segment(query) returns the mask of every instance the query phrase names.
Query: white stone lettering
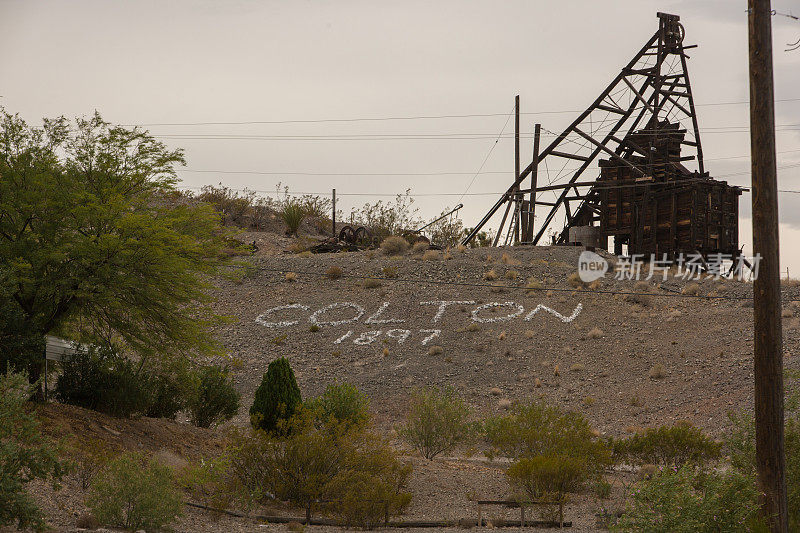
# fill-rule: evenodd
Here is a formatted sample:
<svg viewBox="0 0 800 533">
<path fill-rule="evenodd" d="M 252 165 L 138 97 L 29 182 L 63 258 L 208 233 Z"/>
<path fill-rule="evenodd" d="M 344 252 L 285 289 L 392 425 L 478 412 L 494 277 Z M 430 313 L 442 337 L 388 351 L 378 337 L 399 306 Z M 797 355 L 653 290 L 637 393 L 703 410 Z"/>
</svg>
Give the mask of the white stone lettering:
<svg viewBox="0 0 800 533">
<path fill-rule="evenodd" d="M 436 314 L 433 319 L 433 323 L 437 323 L 442 317 L 448 305 L 470 305 L 475 303 L 475 301 L 424 301 L 419 304 L 422 305 L 437 305 L 439 306 Z"/>
<path fill-rule="evenodd" d="M 510 320 L 519 316 L 524 312 L 524 307 L 511 301 L 501 303 L 493 302 L 482 305 L 472 311 L 472 320 L 481 323 L 488 323 L 506 321 Z M 507 315 L 491 318 L 481 318 L 478 316 L 482 310 L 499 307 L 509 307 L 517 309 Z"/>
<path fill-rule="evenodd" d="M 334 344 L 339 344 L 353 335 L 353 331 L 349 329 L 349 331 L 340 337 L 335 341 L 334 340 Z"/>
<path fill-rule="evenodd" d="M 424 346 L 429 342 L 440 335 L 441 330 L 435 329 L 422 329 L 419 333 L 426 333 L 430 334 L 422 340 L 421 344 Z"/>
<path fill-rule="evenodd" d="M 367 345 L 371 344 L 381 335 L 382 331 L 380 330 L 375 330 L 362 333 L 360 336 L 353 340 L 353 343 L 359 345 Z"/>
<path fill-rule="evenodd" d="M 397 323 L 401 323 L 406 321 L 402 319 L 393 318 L 385 319 L 379 318 L 386 309 L 387 309 L 390 304 L 389 302 L 384 302 L 378 310 L 364 321 L 367 324 L 376 324 Z"/>
<path fill-rule="evenodd" d="M 582 309 L 582 305 L 580 302 L 573 311 L 571 315 L 566 316 L 544 305 L 540 304 L 533 310 L 525 316 L 524 320 L 529 321 L 540 311 L 542 310 L 550 313 L 565 323 L 569 323 L 573 321 L 580 313 Z"/>
<path fill-rule="evenodd" d="M 403 344 L 411 334 L 411 330 L 399 329 L 391 329 L 385 332 L 387 337 L 396 339 L 399 344 Z"/>
<path fill-rule="evenodd" d="M 363 316 L 365 312 L 364 308 L 357 304 L 348 302 L 336 302 L 338 303 L 333 303 L 316 311 L 309 317 L 309 321 L 313 324 L 320 326 L 326 325 L 329 326 L 337 326 L 358 321 Z M 356 316 L 346 319 L 335 321 L 323 321 L 319 320 L 319 316 L 333 309 L 342 309 L 345 308 L 353 308 L 356 312 Z"/>
<path fill-rule="evenodd" d="M 309 307 L 304 305 L 295 303 L 272 308 L 259 315 L 255 320 L 255 322 L 265 327 L 270 328 L 288 327 L 299 323 L 299 320 L 291 320 L 287 321 L 271 322 L 265 319 L 272 313 L 283 310 L 297 309 L 301 309 L 305 311 L 309 311 Z"/>
</svg>

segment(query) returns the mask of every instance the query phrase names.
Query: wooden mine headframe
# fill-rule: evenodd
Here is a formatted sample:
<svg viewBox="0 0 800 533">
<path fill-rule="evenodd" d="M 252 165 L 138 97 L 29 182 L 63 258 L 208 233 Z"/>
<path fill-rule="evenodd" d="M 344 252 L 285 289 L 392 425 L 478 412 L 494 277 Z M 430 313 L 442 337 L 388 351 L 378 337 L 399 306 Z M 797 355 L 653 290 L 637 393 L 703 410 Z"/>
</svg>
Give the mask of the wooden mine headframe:
<svg viewBox="0 0 800 533">
<path fill-rule="evenodd" d="M 697 45 L 684 46 L 684 29 L 677 16 L 658 12 L 659 28 L 594 102 L 545 148 L 539 152 L 539 125 L 535 128 L 533 161 L 520 172 L 519 157 L 519 125 L 516 134 L 516 169 L 513 183 L 464 240 L 464 245 L 471 241 L 497 211 L 506 206 L 495 242 L 506 232 L 505 242 L 538 244 L 549 231 L 554 244 L 580 243 L 603 246 L 609 236 L 614 236 L 616 253 L 621 253 L 623 244 L 628 244 L 628 253 L 666 253 L 671 257 L 680 252 L 738 253 L 738 197 L 742 190 L 710 178 L 705 170 L 696 114 L 687 68 L 687 50 Z M 579 179 L 597 159 L 601 176 L 589 181 Z M 546 212 L 540 224 L 534 224 L 537 206 Z M 559 231 L 552 228 L 558 215 L 563 215 L 563 226 Z M 687 161 L 696 161 L 697 171 L 691 172 L 682 164 Z M 513 214 L 506 230 L 506 221 L 512 208 Z M 530 187 L 523 183 L 530 176 Z"/>
</svg>

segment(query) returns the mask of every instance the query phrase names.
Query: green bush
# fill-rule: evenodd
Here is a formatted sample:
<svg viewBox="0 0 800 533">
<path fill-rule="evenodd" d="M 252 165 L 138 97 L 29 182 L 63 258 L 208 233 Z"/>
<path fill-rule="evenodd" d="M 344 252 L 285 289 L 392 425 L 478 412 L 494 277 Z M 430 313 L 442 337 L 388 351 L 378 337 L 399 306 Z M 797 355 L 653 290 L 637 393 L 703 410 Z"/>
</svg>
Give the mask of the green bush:
<svg viewBox="0 0 800 533">
<path fill-rule="evenodd" d="M 632 500 L 614 530 L 620 531 L 666 533 L 711 533 L 721 532 L 730 533 L 760 530 L 761 526 L 758 517 L 757 492 L 753 479 L 734 471 L 723 473 L 705 472 L 688 465 L 680 469 L 667 468 L 653 477 L 638 484 L 632 495 Z"/>
<path fill-rule="evenodd" d="M 326 421 L 333 417 L 336 421 L 350 424 L 359 425 L 369 421 L 369 399 L 354 386 L 347 383 L 328 385 L 323 395 L 306 402 L 305 406 L 314 413 L 317 420 Z"/>
<path fill-rule="evenodd" d="M 460 399 L 452 388 L 448 387 L 444 389 L 432 388 L 418 389 L 412 392 L 409 412 L 405 425 L 400 428 L 399 433 L 405 439 L 426 458 L 430 460 L 442 453 L 451 451 L 460 444 L 470 439 L 475 433 L 475 425 L 467 421 L 470 411 L 467 405 Z"/>
<path fill-rule="evenodd" d="M 664 426 L 657 428 L 650 428 L 624 439 L 615 441 L 613 445 L 615 457 L 620 461 L 636 464 L 648 464 L 681 467 L 686 464 L 702 465 L 718 459 L 721 454 L 722 445 L 706 435 L 698 428 L 689 424 L 677 424 L 673 426 Z"/>
<path fill-rule="evenodd" d="M 33 528 L 39 531 L 45 530 L 46 526 L 43 514 L 32 497 L 26 492 L 25 484 L 35 479 L 51 479 L 55 482 L 63 476 L 65 464 L 59 460 L 55 447 L 41 435 L 38 422 L 26 411 L 25 405 L 32 392 L 26 377 L 22 374 L 9 372 L 5 375 L 0 375 L 0 526 L 15 525 L 20 529 Z"/>
<path fill-rule="evenodd" d="M 282 357 L 270 363 L 260 385 L 256 391 L 253 404 L 250 409 L 251 422 L 254 428 L 264 430 L 268 432 L 283 432 L 286 428 L 286 422 L 291 419 L 301 403 L 301 394 L 289 361 Z"/>
<path fill-rule="evenodd" d="M 404 490 L 412 468 L 401 463 L 387 441 L 366 431 L 366 427 L 337 422 L 333 417 L 323 424 L 315 424 L 307 411 L 294 417 L 290 422 L 292 429 L 283 439 L 258 429 L 249 434 L 235 433 L 230 451 L 232 475 L 257 503 L 278 498 L 303 508 L 317 500 L 327 501 L 326 510 L 344 519 L 351 526 L 374 527 L 383 521 L 387 512 L 391 516 L 402 513 L 412 497 Z"/>
<path fill-rule="evenodd" d="M 196 372 L 197 383 L 195 389 L 187 402 L 188 411 L 193 424 L 200 427 L 210 427 L 226 421 L 235 416 L 239 409 L 240 395 L 233 386 L 233 378 L 228 368 L 215 365 L 200 366 Z"/>
<path fill-rule="evenodd" d="M 194 391 L 195 385 L 192 372 L 186 359 L 180 358 L 160 368 L 153 370 L 142 376 L 142 384 L 148 397 L 148 404 L 144 414 L 148 417 L 159 418 L 175 419 L 178 412 L 185 409 L 189 398 Z"/>
<path fill-rule="evenodd" d="M 567 493 L 579 490 L 592 473 L 585 457 L 573 457 L 555 454 L 521 458 L 507 469 L 506 475 L 512 488 L 517 494 L 531 500 L 563 501 Z"/>
<path fill-rule="evenodd" d="M 299 202 L 291 201 L 284 205 L 280 212 L 281 219 L 283 220 L 287 227 L 287 235 L 297 235 L 300 225 L 305 217 L 306 213 L 302 205 Z"/>
<path fill-rule="evenodd" d="M 515 405 L 508 415 L 487 420 L 485 427 L 487 439 L 493 447 L 493 451 L 514 459 L 526 457 L 561 455 L 586 459 L 587 465 L 591 465 L 599 471 L 610 462 L 611 453 L 606 443 L 597 439 L 588 422 L 582 415 L 574 412 L 565 412 L 556 407 L 540 402 Z"/>
<path fill-rule="evenodd" d="M 118 417 L 127 417 L 145 413 L 152 402 L 148 376 L 139 374 L 133 362 L 118 355 L 109 349 L 100 348 L 78 353 L 69 360 L 62 363 L 63 372 L 56 380 L 55 395 L 60 402 L 103 412 Z"/>
<path fill-rule="evenodd" d="M 87 503 L 97 520 L 102 524 L 131 530 L 146 529 L 158 529 L 170 524 L 182 511 L 182 497 L 173 484 L 172 470 L 154 460 L 147 461 L 143 454 L 125 453 L 110 461 L 104 470 L 93 482 Z"/>
<path fill-rule="evenodd" d="M 230 457 L 224 456 L 212 459 L 203 459 L 187 466 L 181 473 L 179 480 L 180 485 L 190 493 L 194 501 L 216 509 L 226 509 L 230 506 L 236 495 L 231 479 Z"/>
</svg>

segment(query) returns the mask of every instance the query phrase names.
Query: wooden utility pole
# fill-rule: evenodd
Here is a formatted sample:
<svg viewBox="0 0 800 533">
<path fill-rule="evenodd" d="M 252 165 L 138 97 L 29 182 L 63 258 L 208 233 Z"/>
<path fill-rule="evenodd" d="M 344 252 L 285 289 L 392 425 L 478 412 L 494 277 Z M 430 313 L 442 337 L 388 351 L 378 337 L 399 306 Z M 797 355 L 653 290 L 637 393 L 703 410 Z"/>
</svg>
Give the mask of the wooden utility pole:
<svg viewBox="0 0 800 533">
<path fill-rule="evenodd" d="M 335 187 L 332 191 L 332 227 L 333 237 L 335 238 L 337 237 L 336 228 L 336 191 Z"/>
<path fill-rule="evenodd" d="M 515 102 L 515 182 L 517 182 L 520 174 L 520 99 L 519 95 L 516 95 Z M 520 233 L 521 213 L 519 208 L 522 200 L 522 198 L 519 194 L 515 194 L 514 201 L 518 215 L 515 222 L 513 243 L 516 244 L 520 239 Z"/>
<path fill-rule="evenodd" d="M 775 141 L 771 19 L 770 0 L 749 0 L 749 51 L 753 245 L 754 254 L 761 257 L 757 277 L 754 281 L 754 354 L 756 453 L 759 489 L 762 511 L 773 533 L 788 533 L 788 518 L 785 473 L 783 372 L 777 188 Z"/>
<path fill-rule="evenodd" d="M 536 122 L 534 130 L 533 156 L 531 170 L 531 191 L 529 197 L 528 230 L 528 234 L 524 237 L 526 242 L 531 242 L 533 239 L 535 219 L 536 193 L 538 174 L 538 168 L 540 145 L 540 140 L 541 124 Z"/>
</svg>

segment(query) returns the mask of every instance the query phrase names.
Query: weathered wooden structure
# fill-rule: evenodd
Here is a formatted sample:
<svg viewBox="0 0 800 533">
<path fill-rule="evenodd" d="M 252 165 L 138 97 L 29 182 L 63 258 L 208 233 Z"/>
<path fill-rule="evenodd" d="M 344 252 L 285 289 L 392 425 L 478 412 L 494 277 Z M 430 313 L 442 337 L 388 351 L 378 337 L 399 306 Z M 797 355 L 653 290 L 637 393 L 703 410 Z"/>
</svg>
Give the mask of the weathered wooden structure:
<svg viewBox="0 0 800 533">
<path fill-rule="evenodd" d="M 533 161 L 520 171 L 519 126 L 515 135 L 516 145 L 515 178 L 512 184 L 463 242 L 468 243 L 504 204 L 505 208 L 495 244 L 505 235 L 504 243 L 539 244 L 546 235 L 554 244 L 580 244 L 606 248 L 613 237 L 615 253 L 641 254 L 674 257 L 679 253 L 738 254 L 738 198 L 742 190 L 711 178 L 704 168 L 702 147 L 688 72 L 686 50 L 695 46 L 684 46 L 684 30 L 677 15 L 658 13 L 659 29 L 593 103 L 543 150 L 539 151 L 540 125 L 535 127 Z M 597 179 L 580 181 L 580 176 L 594 172 Z M 562 215 L 564 223 L 559 230 L 552 227 Z M 690 170 L 685 164 L 691 161 L 697 170 Z M 537 218 L 537 209 L 544 214 L 540 222 Z M 530 187 L 523 182 L 530 177 Z"/>
</svg>

